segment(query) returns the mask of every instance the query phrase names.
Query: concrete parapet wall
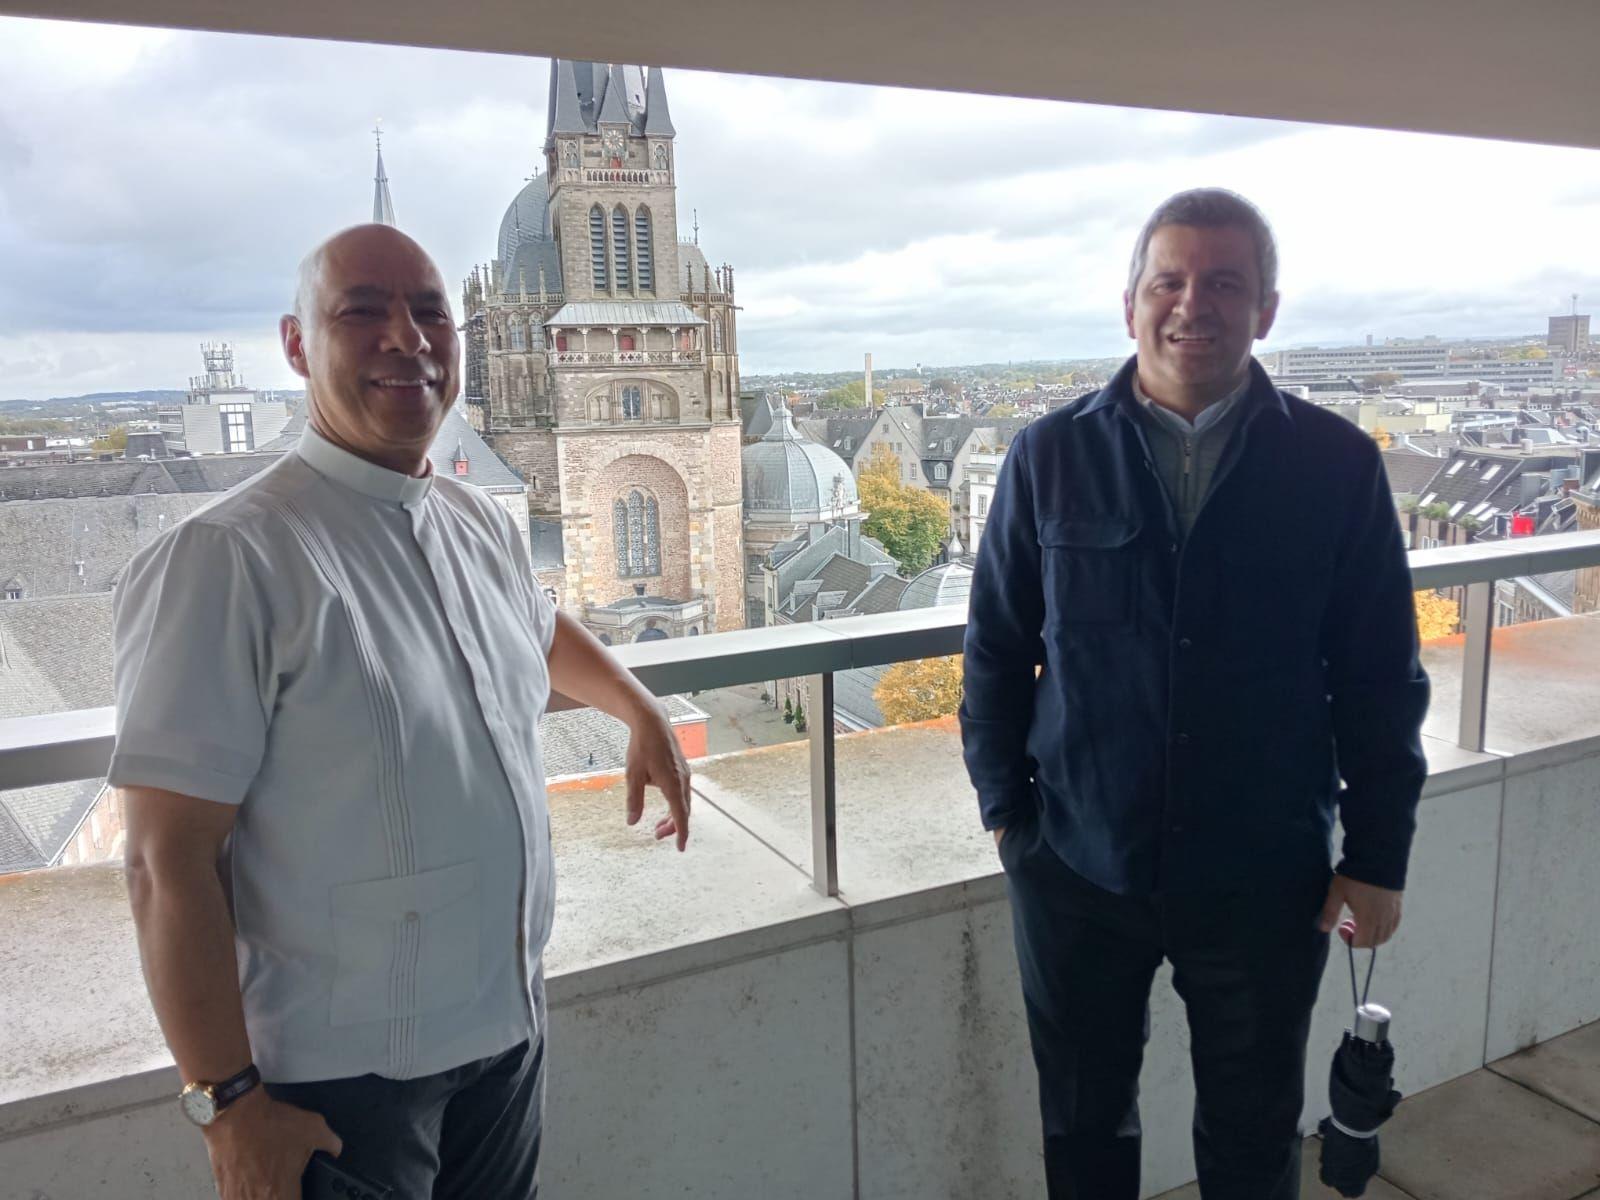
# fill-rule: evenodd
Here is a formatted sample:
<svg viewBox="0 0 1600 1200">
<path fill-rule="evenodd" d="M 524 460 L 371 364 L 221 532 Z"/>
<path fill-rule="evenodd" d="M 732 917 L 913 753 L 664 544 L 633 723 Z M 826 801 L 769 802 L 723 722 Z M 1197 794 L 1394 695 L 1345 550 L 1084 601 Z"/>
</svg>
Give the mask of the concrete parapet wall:
<svg viewBox="0 0 1600 1200">
<path fill-rule="evenodd" d="M 1003 882 L 996 873 L 854 904 L 804 900 L 791 862 L 757 890 L 764 911 L 799 915 L 552 974 L 550 1080 L 544 1194 L 554 1200 L 679 1197 L 776 1200 L 1035 1197 L 1043 1192 L 1033 1085 Z M 1600 739 L 1507 758 L 1450 752 L 1428 784 L 1401 934 L 1380 956 L 1372 994 L 1394 1009 L 1399 1087 L 1411 1094 L 1600 1017 L 1600 881 L 1591 848 L 1600 841 Z M 173 1107 L 176 1074 L 169 1067 L 0 1104 L 0 1146 L 5 1194 L 41 1200 L 104 1196 L 173 1200 L 211 1195 L 203 1145 Z M 1153 1035 L 1144 1069 L 1145 1189 L 1152 1196 L 1193 1176 L 1188 1129 L 1192 1102 L 1182 1010 L 1163 972 L 1152 1000 Z M 1305 1125 L 1325 1113 L 1326 1065 L 1349 1013 L 1349 985 L 1342 947 L 1335 947 L 1314 1021 Z M 708 801 L 703 851 L 721 873 L 756 839 Z"/>
</svg>

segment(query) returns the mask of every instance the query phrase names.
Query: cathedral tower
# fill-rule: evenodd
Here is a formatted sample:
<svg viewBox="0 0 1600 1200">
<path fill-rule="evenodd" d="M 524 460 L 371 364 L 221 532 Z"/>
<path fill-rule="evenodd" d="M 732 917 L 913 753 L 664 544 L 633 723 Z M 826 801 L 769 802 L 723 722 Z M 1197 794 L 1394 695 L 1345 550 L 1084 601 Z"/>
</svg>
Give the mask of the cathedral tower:
<svg viewBox="0 0 1600 1200">
<path fill-rule="evenodd" d="M 662 73 L 654 68 L 554 60 L 551 69 L 544 165 L 514 200 L 502 220 L 496 260 L 472 273 L 464 287 L 467 357 L 465 395 L 486 438 L 528 481 L 533 519 L 559 523 L 562 564 L 538 572 L 568 610 L 613 641 L 738 628 L 743 616 L 739 388 L 732 268 L 711 268 L 695 240 L 679 241 L 673 128 Z"/>
</svg>

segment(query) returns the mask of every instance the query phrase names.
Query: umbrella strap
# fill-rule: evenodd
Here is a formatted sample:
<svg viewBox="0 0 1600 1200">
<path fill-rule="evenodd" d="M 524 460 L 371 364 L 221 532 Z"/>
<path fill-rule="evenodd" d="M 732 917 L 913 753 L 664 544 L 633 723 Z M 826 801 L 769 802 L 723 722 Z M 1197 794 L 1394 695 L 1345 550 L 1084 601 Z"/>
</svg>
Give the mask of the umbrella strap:
<svg viewBox="0 0 1600 1200">
<path fill-rule="evenodd" d="M 1364 1132 L 1358 1131 L 1350 1128 L 1341 1123 L 1337 1118 L 1330 1114 L 1328 1120 L 1333 1127 L 1347 1136 L 1361 1140 L 1368 1140 L 1376 1137 L 1378 1133 L 1377 1128 Z"/>
<path fill-rule="evenodd" d="M 1358 995 L 1356 979 L 1356 970 L 1353 945 L 1346 942 L 1351 981 L 1353 1006 L 1358 1009 L 1365 1004 L 1369 993 L 1377 952 L 1377 947 L 1372 948 L 1364 984 Z"/>
</svg>

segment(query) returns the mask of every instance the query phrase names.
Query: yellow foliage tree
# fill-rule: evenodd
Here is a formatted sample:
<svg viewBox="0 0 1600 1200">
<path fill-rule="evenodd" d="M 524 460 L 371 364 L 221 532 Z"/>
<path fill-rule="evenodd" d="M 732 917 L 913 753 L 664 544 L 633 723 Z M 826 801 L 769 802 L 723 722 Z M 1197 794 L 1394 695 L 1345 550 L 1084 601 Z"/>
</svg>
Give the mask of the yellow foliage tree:
<svg viewBox="0 0 1600 1200">
<path fill-rule="evenodd" d="M 934 719 L 956 713 L 962 698 L 962 656 L 956 656 L 899 662 L 885 671 L 874 692 L 875 699 L 888 724 L 901 724 Z"/>
<path fill-rule="evenodd" d="M 1393 442 L 1393 436 L 1381 426 L 1377 426 L 1372 432 L 1371 435 L 1381 449 L 1386 449 L 1390 448 Z"/>
<path fill-rule="evenodd" d="M 880 444 L 858 479 L 858 491 L 862 509 L 870 514 L 862 527 L 865 533 L 879 541 L 907 575 L 915 574 L 928 566 L 938 552 L 949 525 L 949 510 L 946 502 L 927 490 L 901 482 L 901 462 L 888 448 Z"/>
<path fill-rule="evenodd" d="M 1453 635 L 1457 630 L 1460 616 L 1458 603 L 1431 590 L 1417 592 L 1415 597 L 1419 639 L 1424 642 Z"/>
</svg>

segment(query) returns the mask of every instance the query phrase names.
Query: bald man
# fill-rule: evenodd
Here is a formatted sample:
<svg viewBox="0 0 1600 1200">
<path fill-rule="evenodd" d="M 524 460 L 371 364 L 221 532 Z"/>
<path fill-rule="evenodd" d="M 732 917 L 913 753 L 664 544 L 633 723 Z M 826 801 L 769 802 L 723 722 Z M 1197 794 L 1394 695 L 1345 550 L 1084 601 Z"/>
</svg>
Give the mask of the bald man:
<svg viewBox="0 0 1600 1200">
<path fill-rule="evenodd" d="M 536 1196 L 546 1035 L 541 958 L 553 914 L 553 872 L 538 723 L 553 688 L 629 724 L 627 822 L 639 820 L 646 785 L 661 789 L 669 806 L 654 835 L 687 846 L 690 776 L 660 704 L 575 621 L 555 611 L 532 577 L 526 546 L 507 514 L 475 489 L 432 473 L 427 452 L 458 391 L 460 347 L 439 270 L 414 241 L 385 225 L 340 232 L 304 261 L 294 310 L 279 325 L 286 359 L 308 383 L 308 427 L 294 452 L 151 543 L 131 562 L 115 598 L 117 737 L 109 777 L 126 797 L 128 885 L 152 1004 L 185 1083 L 179 1108 L 202 1131 L 223 1200 L 291 1200 L 314 1150 L 402 1197 Z"/>
</svg>

